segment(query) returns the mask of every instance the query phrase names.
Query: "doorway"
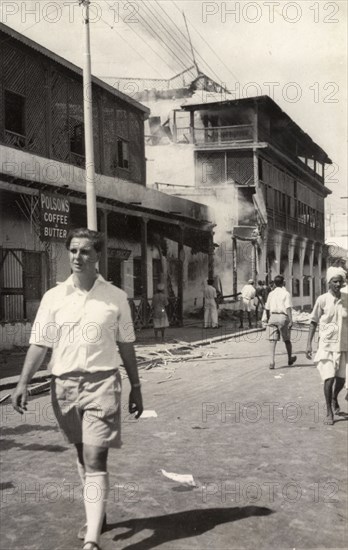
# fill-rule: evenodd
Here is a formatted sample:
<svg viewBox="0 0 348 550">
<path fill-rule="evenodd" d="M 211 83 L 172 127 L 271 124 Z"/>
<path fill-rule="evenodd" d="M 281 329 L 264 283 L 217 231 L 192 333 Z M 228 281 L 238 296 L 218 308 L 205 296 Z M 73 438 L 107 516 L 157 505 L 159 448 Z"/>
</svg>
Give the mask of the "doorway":
<svg viewBox="0 0 348 550">
<path fill-rule="evenodd" d="M 110 257 L 108 259 L 108 281 L 120 288 L 122 288 L 122 260 L 116 258 Z"/>
</svg>

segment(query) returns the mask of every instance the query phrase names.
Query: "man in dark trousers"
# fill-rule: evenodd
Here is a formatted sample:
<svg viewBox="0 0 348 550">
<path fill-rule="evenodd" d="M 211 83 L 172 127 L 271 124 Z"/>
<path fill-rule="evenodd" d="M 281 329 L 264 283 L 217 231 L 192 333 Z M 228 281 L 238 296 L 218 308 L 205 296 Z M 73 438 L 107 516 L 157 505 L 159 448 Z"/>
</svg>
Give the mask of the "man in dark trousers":
<svg viewBox="0 0 348 550">
<path fill-rule="evenodd" d="M 77 467 L 82 482 L 87 523 L 77 535 L 85 539 L 83 550 L 99 550 L 99 537 L 106 520 L 105 512 L 109 488 L 107 461 L 109 447 L 120 447 L 121 378 L 118 368 L 122 361 L 127 372 L 131 386 L 129 401 L 129 411 L 139 418 L 143 411 L 142 397 L 134 348 L 134 331 L 126 293 L 103 279 L 96 270 L 103 244 L 103 236 L 97 232 L 83 228 L 74 230 L 69 234 L 66 244 L 68 250 L 72 274 L 67 280 L 46 292 L 41 302 L 33 327 L 28 350 L 20 379 L 12 397 L 14 408 L 22 414 L 26 409 L 27 399 L 27 387 L 32 377 L 42 364 L 48 348 L 52 348 L 51 366 L 52 370 L 51 398 L 53 407 L 59 426 L 68 442 L 75 445 L 77 453 Z M 94 498 L 92 493 L 98 490 Z"/>
</svg>

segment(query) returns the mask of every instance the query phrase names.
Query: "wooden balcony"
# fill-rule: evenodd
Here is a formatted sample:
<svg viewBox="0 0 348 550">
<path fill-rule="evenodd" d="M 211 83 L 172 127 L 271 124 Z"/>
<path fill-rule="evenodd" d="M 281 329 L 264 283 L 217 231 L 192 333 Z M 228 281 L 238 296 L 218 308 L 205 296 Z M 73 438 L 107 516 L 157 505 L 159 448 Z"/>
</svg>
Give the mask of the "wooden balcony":
<svg viewBox="0 0 348 550">
<path fill-rule="evenodd" d="M 274 210 L 270 208 L 267 208 L 267 212 L 268 228 L 273 229 L 280 230 L 291 234 L 309 238 L 310 239 L 315 241 L 324 242 L 325 238 L 324 233 L 324 228 L 315 228 L 301 222 L 296 218 L 291 217 Z"/>
<path fill-rule="evenodd" d="M 219 147 L 235 143 L 252 143 L 254 139 L 254 131 L 252 125 L 235 125 L 233 126 L 227 126 L 203 128 L 193 128 L 193 143 L 198 146 L 215 147 Z"/>
</svg>

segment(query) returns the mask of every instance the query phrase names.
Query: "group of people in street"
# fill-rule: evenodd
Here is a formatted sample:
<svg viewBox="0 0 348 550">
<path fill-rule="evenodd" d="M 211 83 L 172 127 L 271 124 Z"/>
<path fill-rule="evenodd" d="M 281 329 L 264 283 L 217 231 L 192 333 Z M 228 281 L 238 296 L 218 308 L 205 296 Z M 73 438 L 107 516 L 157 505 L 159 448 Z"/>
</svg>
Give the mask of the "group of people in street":
<svg viewBox="0 0 348 550">
<path fill-rule="evenodd" d="M 324 394 L 326 406 L 326 416 L 323 422 L 328 425 L 334 425 L 334 416 L 340 414 L 340 407 L 338 401 L 338 396 L 347 381 L 348 359 L 348 309 L 347 272 L 340 266 L 330 266 L 327 271 L 326 279 L 328 287 L 328 291 L 318 297 L 311 313 L 306 352 L 307 359 L 312 360 L 317 367 L 324 385 Z M 269 293 L 265 307 L 268 324 L 268 336 L 271 346 L 271 357 L 269 368 L 275 369 L 275 351 L 277 342 L 282 338 L 285 345 L 288 357 L 288 366 L 292 366 L 296 361 L 297 357 L 292 355 L 291 328 L 293 323 L 292 314 L 292 302 L 290 293 L 284 288 L 284 278 L 279 275 L 274 278 L 275 289 Z M 318 326 L 319 328 L 319 338 L 318 349 L 313 359 L 312 357 L 312 342 Z M 346 383 L 346 400 L 348 397 L 348 387 Z"/>
<path fill-rule="evenodd" d="M 121 380 L 119 370 L 121 363 L 125 367 L 131 387 L 128 402 L 129 413 L 139 418 L 143 411 L 141 388 L 134 347 L 135 335 L 126 293 L 105 280 L 96 270 L 103 245 L 103 234 L 83 228 L 74 230 L 69 234 L 66 244 L 70 260 L 71 274 L 67 280 L 46 292 L 42 299 L 33 327 L 29 347 L 19 381 L 12 397 L 13 407 L 22 415 L 27 407 L 28 384 L 41 365 L 48 349 L 52 349 L 50 364 L 52 371 L 51 396 L 53 409 L 59 426 L 66 440 L 76 448 L 77 470 L 81 480 L 86 518 L 86 522 L 76 535 L 84 540 L 83 550 L 100 550 L 100 535 L 107 525 L 106 510 L 109 488 L 107 461 L 109 448 L 119 448 L 121 444 Z M 314 359 L 324 383 L 324 392 L 327 408 L 326 424 L 334 424 L 334 415 L 339 412 L 338 395 L 344 385 L 348 354 L 347 293 L 341 292 L 347 277 L 342 267 L 330 267 L 327 272 L 328 292 L 318 297 L 312 313 L 306 355 L 312 360 L 312 341 L 318 324 L 320 337 L 318 350 Z M 258 287 L 262 287 L 258 295 L 253 280 L 249 280 L 241 295 L 242 313 L 247 312 L 250 326 L 251 301 L 258 296 L 266 312 L 268 323 L 268 336 L 271 346 L 270 368 L 275 369 L 275 346 L 282 337 L 286 348 L 289 367 L 295 363 L 291 345 L 292 305 L 290 293 L 285 289 L 283 276 L 279 275 L 274 278 L 275 288 L 266 295 L 263 290 L 263 283 L 259 281 Z M 164 285 L 159 284 L 153 300 L 155 335 L 160 331 L 163 339 L 168 322 L 166 307 L 168 303 L 164 291 Z M 205 293 L 204 326 L 217 326 L 217 294 L 213 280 L 209 278 Z M 91 498 L 93 486 L 103 498 Z M 95 334 L 86 333 L 85 326 L 95 326 Z"/>
<path fill-rule="evenodd" d="M 248 327 L 252 328 L 252 312 L 255 311 L 255 320 L 256 324 L 261 320 L 265 314 L 265 307 L 269 293 L 276 287 L 274 281 L 270 281 L 268 286 L 265 281 L 259 280 L 255 287 L 255 282 L 253 279 L 249 279 L 246 285 L 243 286 L 240 297 L 240 305 L 239 314 L 240 324 L 239 328 L 244 328 L 244 314 L 247 313 Z"/>
</svg>

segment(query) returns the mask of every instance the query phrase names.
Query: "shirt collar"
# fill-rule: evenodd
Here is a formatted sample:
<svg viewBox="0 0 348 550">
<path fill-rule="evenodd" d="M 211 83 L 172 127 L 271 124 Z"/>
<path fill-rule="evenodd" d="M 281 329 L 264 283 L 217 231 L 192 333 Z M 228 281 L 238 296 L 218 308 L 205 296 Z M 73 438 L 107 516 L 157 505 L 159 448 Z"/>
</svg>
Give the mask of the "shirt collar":
<svg viewBox="0 0 348 550">
<path fill-rule="evenodd" d="M 74 282 L 73 279 L 73 274 L 72 274 L 63 282 L 59 284 L 64 285 L 66 285 L 64 286 L 75 288 Z M 94 286 L 101 283 L 102 284 L 108 284 L 108 282 L 103 278 L 101 274 L 98 274 L 98 275 L 94 284 L 92 288 L 94 288 Z"/>
</svg>

